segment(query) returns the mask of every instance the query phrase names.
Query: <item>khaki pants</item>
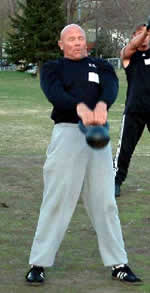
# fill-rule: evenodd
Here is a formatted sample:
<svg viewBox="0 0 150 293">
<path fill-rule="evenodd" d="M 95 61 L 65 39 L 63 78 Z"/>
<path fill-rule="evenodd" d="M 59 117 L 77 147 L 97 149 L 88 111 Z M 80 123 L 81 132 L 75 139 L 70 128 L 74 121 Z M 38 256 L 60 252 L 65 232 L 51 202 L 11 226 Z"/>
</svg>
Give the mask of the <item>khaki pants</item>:
<svg viewBox="0 0 150 293">
<path fill-rule="evenodd" d="M 114 179 L 112 161 L 112 154 L 110 144 L 101 150 L 94 150 L 87 145 L 83 134 L 81 133 L 76 124 L 61 123 L 54 126 L 50 144 L 47 151 L 47 158 L 44 167 L 44 188 L 42 205 L 41 206 L 39 219 L 31 251 L 30 259 L 29 263 L 45 267 L 53 266 L 56 254 L 62 241 L 80 196 L 82 196 L 83 202 L 97 235 L 99 249 L 104 265 L 109 266 L 128 262 L 124 246 L 116 202 L 114 194 Z"/>
</svg>

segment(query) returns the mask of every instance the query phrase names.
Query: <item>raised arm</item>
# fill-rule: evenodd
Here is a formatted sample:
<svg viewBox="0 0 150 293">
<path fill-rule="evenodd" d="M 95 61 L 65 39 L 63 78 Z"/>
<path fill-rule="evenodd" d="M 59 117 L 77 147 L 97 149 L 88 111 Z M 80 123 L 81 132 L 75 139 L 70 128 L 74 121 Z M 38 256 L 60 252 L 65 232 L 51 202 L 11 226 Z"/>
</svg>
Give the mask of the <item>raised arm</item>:
<svg viewBox="0 0 150 293">
<path fill-rule="evenodd" d="M 134 53 L 139 49 L 143 50 L 142 49 L 142 46 L 144 49 L 144 44 L 146 40 L 146 39 L 150 37 L 150 30 L 147 30 L 147 29 L 146 25 L 143 25 L 140 29 L 135 32 L 132 37 L 128 44 L 122 49 L 120 54 L 122 61 L 124 67 L 127 67 L 129 65 L 130 61 L 131 58 Z"/>
</svg>

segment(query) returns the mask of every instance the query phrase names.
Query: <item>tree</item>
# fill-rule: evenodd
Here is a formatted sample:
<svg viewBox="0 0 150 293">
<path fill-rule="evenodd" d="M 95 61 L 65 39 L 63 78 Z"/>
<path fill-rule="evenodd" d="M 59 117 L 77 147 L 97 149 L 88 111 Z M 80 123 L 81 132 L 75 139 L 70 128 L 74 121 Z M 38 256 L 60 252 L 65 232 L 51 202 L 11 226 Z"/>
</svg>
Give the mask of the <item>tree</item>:
<svg viewBox="0 0 150 293">
<path fill-rule="evenodd" d="M 26 64 L 31 63 L 36 63 L 39 65 L 48 59 L 52 59 L 58 57 L 60 53 L 58 47 L 57 43 L 60 31 L 63 27 L 65 23 L 65 19 L 61 5 L 61 0 L 50 1 L 48 0 L 27 0 L 26 4 L 19 2 L 19 12 L 15 13 L 15 17 L 11 17 L 11 25 L 13 29 L 13 33 L 9 33 L 6 50 L 10 61 L 18 64 L 22 59 Z"/>
<path fill-rule="evenodd" d="M 47 1 L 33 0 L 18 0 L 25 4 L 29 7 L 28 14 L 31 9 L 30 5 L 33 1 L 33 9 L 37 11 L 37 15 L 43 19 L 45 25 L 49 24 L 49 40 L 53 39 L 52 34 L 58 34 L 57 26 L 55 24 L 59 19 L 59 13 L 57 14 L 58 9 L 61 5 L 61 14 L 62 12 L 62 8 L 66 17 L 66 23 L 79 23 L 85 30 L 88 34 L 89 29 L 95 31 L 93 34 L 92 40 L 88 39 L 88 41 L 95 41 L 98 36 L 98 32 L 102 27 L 111 32 L 117 31 L 117 37 L 124 36 L 124 40 L 130 37 L 132 31 L 136 24 L 147 20 L 148 12 L 150 9 L 150 1 L 148 0 L 85 0 L 51 0 Z M 33 32 L 30 32 L 29 27 L 26 31 L 25 36 L 23 30 L 20 32 L 21 37 L 19 37 L 19 29 L 18 25 L 9 27 L 8 14 L 13 15 L 15 11 L 18 11 L 17 0 L 0 0 L 0 48 L 2 42 L 5 42 L 6 38 L 6 32 L 14 29 L 18 36 L 16 40 L 12 38 L 11 46 L 14 40 L 13 47 L 17 49 L 15 54 L 21 53 L 26 56 L 22 49 L 25 47 L 28 42 L 26 39 L 29 31 L 29 35 L 33 42 L 35 38 Z M 52 58 L 58 55 L 56 40 L 58 36 L 54 38 L 55 46 L 55 50 L 51 43 L 47 44 L 47 51 L 54 53 L 52 57 Z M 26 15 L 25 11 L 21 6 L 19 9 L 19 16 L 22 9 L 21 16 L 27 19 L 33 17 Z M 42 18 L 42 9 L 44 5 L 46 13 L 52 20 L 51 23 L 46 21 L 45 11 Z M 22 52 L 16 47 L 15 43 L 19 41 Z M 53 5 L 57 6 L 56 12 L 51 13 Z M 43 35 L 47 29 L 42 25 Z M 30 26 L 31 20 L 25 22 Z M 38 19 L 35 21 L 38 28 Z M 31 43 L 28 50 L 31 51 Z M 42 44 L 46 43 L 45 38 Z M 46 50 L 44 55 L 47 56 Z M 18 24 L 20 25 L 20 19 Z M 63 24 L 65 24 L 65 20 Z M 31 29 L 32 31 L 32 24 Z"/>
<path fill-rule="evenodd" d="M 83 28 L 87 31 L 90 29 L 95 29 L 95 31 L 101 28 L 104 28 L 108 30 L 112 31 L 116 30 L 120 34 L 124 35 L 124 39 L 129 38 L 136 24 L 147 21 L 147 19 L 150 9 L 150 1 L 148 0 L 105 0 L 64 0 L 67 16 L 68 22 L 76 22 L 80 23 Z M 80 18 L 78 17 L 80 14 Z"/>
<path fill-rule="evenodd" d="M 10 14 L 12 17 L 17 10 L 17 5 L 16 1 L 18 0 L 0 0 L 0 58 L 2 58 L 2 47 L 4 46 L 7 36 L 8 31 L 9 33 L 10 27 L 10 22 L 9 18 Z M 24 0 L 19 0 L 22 1 L 26 1 Z"/>
<path fill-rule="evenodd" d="M 93 19 L 93 13 L 91 13 L 91 4 L 92 0 L 64 0 L 64 8 L 66 16 L 67 22 L 67 24 L 71 23 L 75 23 L 74 22 L 82 25 L 88 21 L 91 15 Z"/>
<path fill-rule="evenodd" d="M 71 23 L 73 22 L 74 14 L 77 9 L 77 1 L 75 0 L 64 0 L 64 8 L 66 16 L 67 24 Z"/>
<path fill-rule="evenodd" d="M 95 55 L 100 57 L 107 58 L 120 57 L 120 52 L 121 48 L 125 45 L 124 36 L 117 31 L 112 31 L 104 28 L 100 28 L 102 29 L 98 32 L 97 41 L 97 48 L 95 48 L 91 51 L 91 55 Z"/>
</svg>

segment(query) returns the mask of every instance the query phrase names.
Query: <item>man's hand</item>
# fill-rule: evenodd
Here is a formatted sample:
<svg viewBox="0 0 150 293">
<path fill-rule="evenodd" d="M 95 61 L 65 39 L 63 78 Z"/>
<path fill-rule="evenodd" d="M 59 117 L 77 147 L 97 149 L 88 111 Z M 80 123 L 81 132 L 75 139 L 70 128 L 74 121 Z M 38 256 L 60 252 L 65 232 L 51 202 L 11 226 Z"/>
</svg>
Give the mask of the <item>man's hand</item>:
<svg viewBox="0 0 150 293">
<path fill-rule="evenodd" d="M 106 123 L 107 119 L 107 107 L 106 103 L 102 102 L 98 102 L 96 105 L 95 109 L 94 110 L 94 124 L 102 125 Z"/>
<path fill-rule="evenodd" d="M 103 102 L 98 102 L 94 110 L 93 111 L 90 109 L 83 103 L 78 104 L 77 107 L 77 113 L 80 118 L 81 118 L 84 125 L 102 125 L 106 123 L 107 119 L 107 105 Z"/>
<path fill-rule="evenodd" d="M 94 115 L 93 111 L 88 108 L 88 106 L 87 106 L 83 103 L 81 103 L 77 105 L 77 113 L 79 117 L 80 117 L 84 125 L 87 125 L 94 124 Z"/>
</svg>

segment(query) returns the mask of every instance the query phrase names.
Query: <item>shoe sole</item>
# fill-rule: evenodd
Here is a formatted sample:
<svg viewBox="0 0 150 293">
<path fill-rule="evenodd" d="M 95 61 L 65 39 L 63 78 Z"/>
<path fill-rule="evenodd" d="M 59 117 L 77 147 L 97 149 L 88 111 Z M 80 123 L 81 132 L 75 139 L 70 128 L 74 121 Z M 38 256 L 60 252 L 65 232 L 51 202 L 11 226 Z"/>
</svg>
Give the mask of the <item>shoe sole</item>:
<svg viewBox="0 0 150 293">
<path fill-rule="evenodd" d="M 115 277 L 112 277 L 113 280 L 116 280 L 121 282 L 122 284 L 132 286 L 139 286 L 143 284 L 143 282 L 141 281 L 133 282 L 129 282 L 122 280 L 119 279 Z"/>
<path fill-rule="evenodd" d="M 36 287 L 41 286 L 43 286 L 45 282 L 32 282 L 26 281 L 26 284 L 30 286 Z"/>
</svg>

